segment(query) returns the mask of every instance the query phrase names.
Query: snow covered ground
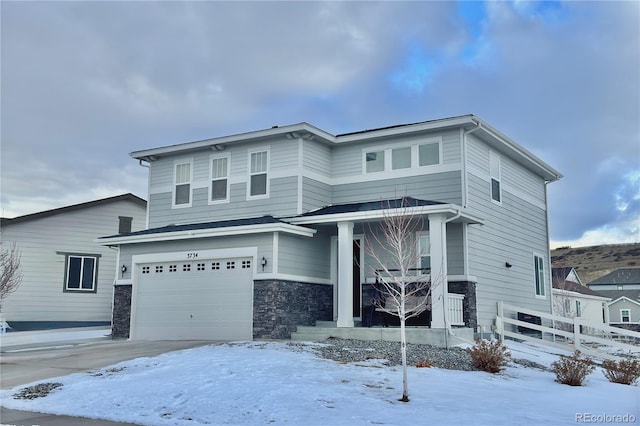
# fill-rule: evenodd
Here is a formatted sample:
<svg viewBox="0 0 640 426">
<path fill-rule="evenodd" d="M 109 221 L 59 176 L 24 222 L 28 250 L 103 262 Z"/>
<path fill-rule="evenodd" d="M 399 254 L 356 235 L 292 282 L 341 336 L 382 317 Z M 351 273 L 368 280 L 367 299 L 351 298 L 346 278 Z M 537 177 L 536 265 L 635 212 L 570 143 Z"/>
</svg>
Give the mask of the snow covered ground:
<svg viewBox="0 0 640 426">
<path fill-rule="evenodd" d="M 25 386 L 0 392 L 0 404 L 9 408 L 103 419 L 149 425 L 241 424 L 336 425 L 571 425 L 596 422 L 636 424 L 640 423 L 640 387 L 608 383 L 599 368 L 589 376 L 585 387 L 572 387 L 556 383 L 552 372 L 512 364 L 501 374 L 410 367 L 409 372 L 410 403 L 400 403 L 402 380 L 400 367 L 390 367 L 380 360 L 343 364 L 316 357 L 311 351 L 313 343 L 297 347 L 280 342 L 245 342 L 201 347 L 123 362 L 100 370 L 45 380 L 64 384 L 47 396 L 31 400 L 14 399 L 13 395 Z M 528 359 L 548 367 L 558 357 L 521 344 L 509 343 L 513 357 Z"/>
</svg>

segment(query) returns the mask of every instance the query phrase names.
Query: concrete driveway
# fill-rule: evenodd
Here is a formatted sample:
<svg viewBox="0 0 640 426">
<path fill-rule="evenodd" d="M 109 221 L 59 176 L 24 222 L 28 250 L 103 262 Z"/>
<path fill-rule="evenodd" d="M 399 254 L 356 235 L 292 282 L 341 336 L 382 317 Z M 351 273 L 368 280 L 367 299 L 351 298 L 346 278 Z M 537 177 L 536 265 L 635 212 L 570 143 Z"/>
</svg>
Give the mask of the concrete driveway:
<svg viewBox="0 0 640 426">
<path fill-rule="evenodd" d="M 82 338 L 74 339 L 71 335 L 70 339 L 60 341 L 42 340 L 19 345 L 7 345 L 5 340 L 0 348 L 0 388 L 6 389 L 37 381 L 41 381 L 55 377 L 102 368 L 123 361 L 141 357 L 150 357 L 172 351 L 219 343 L 207 341 L 139 341 L 111 340 L 107 337 L 97 338 Z M 51 425 L 118 425 L 114 423 L 89 419 L 60 416 L 55 416 L 11 410 L 0 408 L 0 421 L 4 424 L 36 424 L 44 426 Z"/>
</svg>

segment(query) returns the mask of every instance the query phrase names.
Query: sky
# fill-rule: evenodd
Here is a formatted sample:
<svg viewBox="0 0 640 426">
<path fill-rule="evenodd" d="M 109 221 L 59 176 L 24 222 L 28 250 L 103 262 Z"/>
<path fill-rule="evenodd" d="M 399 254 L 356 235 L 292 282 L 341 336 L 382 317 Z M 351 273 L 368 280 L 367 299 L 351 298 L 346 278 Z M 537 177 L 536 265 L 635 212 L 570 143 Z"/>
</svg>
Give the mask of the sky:
<svg viewBox="0 0 640 426">
<path fill-rule="evenodd" d="M 79 373 L 43 381 L 63 385 L 46 396 L 30 400 L 13 398 L 30 383 L 0 392 L 0 404 L 13 409 L 95 418 L 146 425 L 297 425 L 426 425 L 573 425 L 587 423 L 614 424 L 637 424 L 640 418 L 640 401 L 637 387 L 608 382 L 599 366 L 586 378 L 584 386 L 574 387 L 557 383 L 553 372 L 512 363 L 501 373 L 408 367 L 409 403 L 398 402 L 402 392 L 402 369 L 379 359 L 344 364 L 316 357 L 312 352 L 313 343 L 293 347 L 281 342 L 238 342 L 177 351 L 150 358 L 144 357 L 85 373 Z M 519 343 L 507 342 L 512 358 L 531 360 L 548 369 L 559 357 Z"/>
<path fill-rule="evenodd" d="M 607 1 L 393 2 L 17 2 L 1 1 L 0 216 L 11 217 L 129 192 L 147 198 L 147 171 L 128 155 L 132 151 L 304 122 L 335 134 L 475 113 L 565 175 L 548 187 L 550 235 L 552 247 L 640 242 L 640 3 Z"/>
</svg>

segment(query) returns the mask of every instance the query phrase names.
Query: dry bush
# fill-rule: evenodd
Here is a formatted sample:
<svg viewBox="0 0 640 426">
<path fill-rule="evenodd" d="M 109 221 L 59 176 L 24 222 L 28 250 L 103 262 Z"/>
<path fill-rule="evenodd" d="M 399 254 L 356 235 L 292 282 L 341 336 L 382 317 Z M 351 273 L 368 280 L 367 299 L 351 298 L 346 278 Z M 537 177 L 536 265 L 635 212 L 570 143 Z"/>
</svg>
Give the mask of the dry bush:
<svg viewBox="0 0 640 426">
<path fill-rule="evenodd" d="M 476 344 L 471 348 L 467 348 L 466 351 L 470 354 L 474 367 L 480 370 L 492 373 L 496 373 L 500 372 L 511 357 L 510 353 L 505 346 L 501 344 L 499 340 L 490 341 L 482 339 L 476 339 Z"/>
<path fill-rule="evenodd" d="M 416 367 L 421 368 L 429 368 L 433 367 L 433 364 L 431 362 L 427 361 L 421 361 L 416 363 Z"/>
<path fill-rule="evenodd" d="M 605 376 L 610 382 L 628 385 L 633 385 L 640 377 L 640 360 L 623 360 L 617 361 L 607 360 L 602 363 L 603 372 Z"/>
<path fill-rule="evenodd" d="M 556 381 L 562 384 L 566 384 L 572 386 L 582 386 L 586 376 L 592 372 L 595 368 L 593 361 L 590 359 L 581 357 L 580 351 L 576 350 L 572 356 L 561 356 L 560 360 L 556 361 L 551 364 L 552 371 L 556 374 Z"/>
</svg>

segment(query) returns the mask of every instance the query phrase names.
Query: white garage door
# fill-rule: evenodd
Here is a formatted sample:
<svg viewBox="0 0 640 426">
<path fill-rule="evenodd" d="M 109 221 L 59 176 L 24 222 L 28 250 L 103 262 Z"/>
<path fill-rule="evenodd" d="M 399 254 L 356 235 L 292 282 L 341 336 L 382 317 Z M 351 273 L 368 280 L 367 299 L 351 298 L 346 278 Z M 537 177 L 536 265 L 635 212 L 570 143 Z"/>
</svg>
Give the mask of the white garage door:
<svg viewBox="0 0 640 426">
<path fill-rule="evenodd" d="M 132 339 L 205 340 L 252 340 L 253 291 L 252 274 L 253 267 L 251 258 L 230 258 L 224 259 L 164 262 L 139 264 L 137 270 L 137 286 L 132 322 Z"/>
</svg>

